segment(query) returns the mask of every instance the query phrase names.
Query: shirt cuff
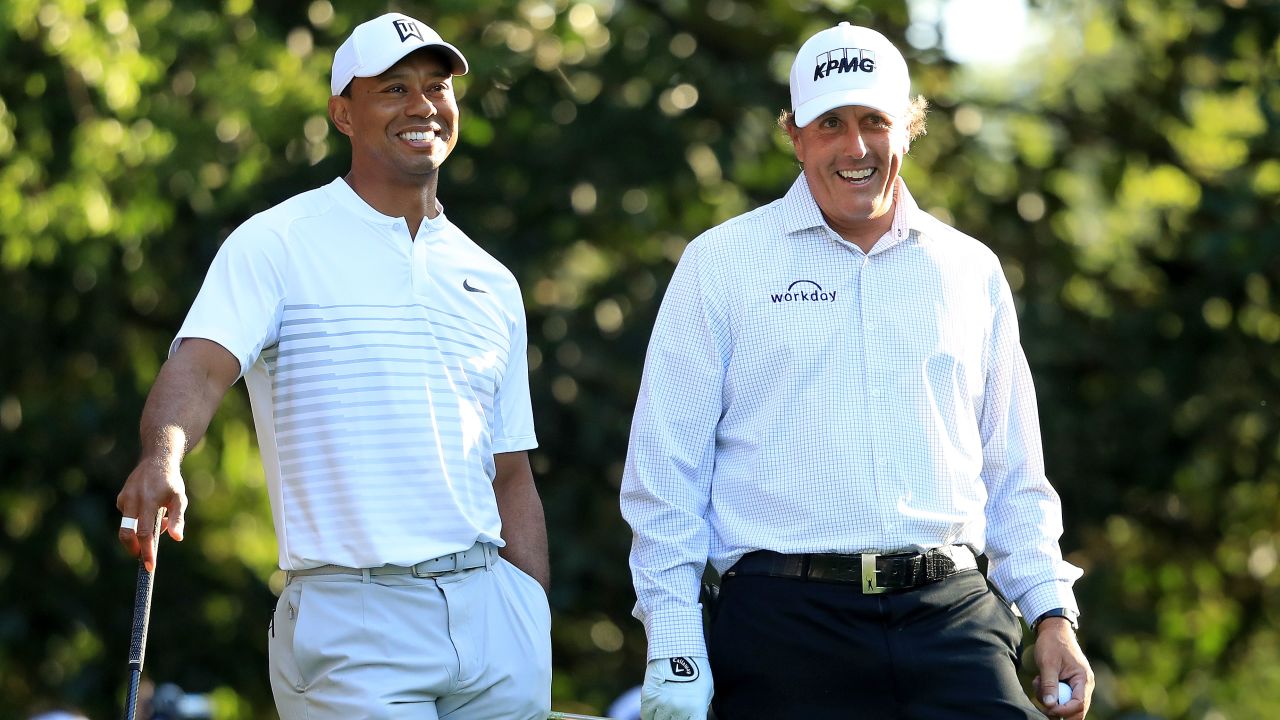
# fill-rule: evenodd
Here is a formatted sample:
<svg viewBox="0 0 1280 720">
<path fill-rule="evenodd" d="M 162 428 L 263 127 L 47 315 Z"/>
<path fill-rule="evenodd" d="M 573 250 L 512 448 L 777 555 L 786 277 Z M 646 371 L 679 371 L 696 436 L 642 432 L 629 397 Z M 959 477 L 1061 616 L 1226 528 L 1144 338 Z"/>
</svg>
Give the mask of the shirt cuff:
<svg viewBox="0 0 1280 720">
<path fill-rule="evenodd" d="M 692 607 L 686 607 L 657 611 L 643 618 L 648 640 L 647 661 L 675 657 L 700 656 L 704 657 L 708 655 L 703 631 L 702 606 L 699 604 Z"/>
<path fill-rule="evenodd" d="M 1030 625 L 1043 613 L 1054 608 L 1065 608 L 1078 614 L 1078 606 L 1070 583 L 1062 581 L 1054 580 L 1033 587 L 1025 593 L 1016 603 L 1025 621 Z"/>
</svg>

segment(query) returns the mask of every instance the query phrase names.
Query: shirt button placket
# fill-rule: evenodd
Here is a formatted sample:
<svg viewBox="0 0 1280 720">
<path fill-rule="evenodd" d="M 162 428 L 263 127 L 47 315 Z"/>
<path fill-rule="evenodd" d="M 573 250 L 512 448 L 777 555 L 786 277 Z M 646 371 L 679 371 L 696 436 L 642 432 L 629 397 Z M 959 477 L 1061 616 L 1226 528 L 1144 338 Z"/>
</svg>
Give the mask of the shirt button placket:
<svg viewBox="0 0 1280 720">
<path fill-rule="evenodd" d="M 877 320 L 877 313 L 882 312 L 883 296 L 875 291 L 877 277 L 873 270 L 875 265 L 869 256 L 864 256 L 862 261 L 859 295 L 861 310 L 862 340 L 864 351 L 864 391 L 872 427 L 869 439 L 873 467 L 868 469 L 873 478 L 877 496 L 876 513 L 882 530 L 880 534 L 881 538 L 887 538 L 894 520 L 885 513 L 894 501 L 895 488 L 888 482 L 888 458 L 889 444 L 886 439 L 883 419 L 888 415 L 885 411 L 884 370 L 887 366 L 881 351 L 884 344 L 879 334 L 883 324 Z"/>
<path fill-rule="evenodd" d="M 429 295 L 429 280 L 427 250 L 427 243 L 420 228 L 418 236 L 412 239 L 411 267 L 413 286 L 415 295 L 424 296 Z"/>
</svg>

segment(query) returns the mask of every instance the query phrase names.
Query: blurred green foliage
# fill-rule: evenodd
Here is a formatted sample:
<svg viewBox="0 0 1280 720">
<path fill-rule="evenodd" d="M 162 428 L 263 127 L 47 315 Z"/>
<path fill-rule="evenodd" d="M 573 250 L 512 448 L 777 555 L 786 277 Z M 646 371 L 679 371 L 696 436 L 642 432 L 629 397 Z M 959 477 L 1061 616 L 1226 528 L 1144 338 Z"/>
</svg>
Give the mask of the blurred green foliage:
<svg viewBox="0 0 1280 720">
<path fill-rule="evenodd" d="M 330 54 L 356 23 L 391 8 L 423 18 L 466 51 L 474 71 L 461 80 L 462 141 L 445 169 L 441 194 L 452 219 L 512 268 L 524 287 L 530 324 L 532 385 L 542 447 L 533 454 L 552 537 L 556 707 L 596 713 L 643 675 L 644 632 L 629 616 L 628 534 L 615 497 L 648 333 L 666 282 L 686 242 L 711 225 L 780 195 L 799 171 L 773 118 L 788 102 L 785 73 L 802 38 L 842 18 L 879 27 L 908 50 L 917 90 L 933 102 L 929 134 L 915 143 L 904 173 L 921 205 L 997 250 L 1020 302 L 1024 343 L 1037 379 L 1050 474 L 1065 501 L 1068 557 L 1088 571 L 1078 590 L 1085 612 L 1082 639 L 1100 677 L 1094 718 L 1253 718 L 1270 716 L 1280 696 L 1280 76 L 1280 9 L 1274 0 L 1046 0 L 1031 3 L 1042 25 L 1022 61 L 1001 69 L 954 65 L 937 46 L 938 29 L 898 0 L 441 0 L 429 3 L 142 0 L 8 0 L 0 5 L 0 540 L 0 719 L 63 703 L 108 718 L 121 706 L 135 565 L 116 548 L 114 496 L 137 455 L 136 425 L 144 396 L 220 241 L 247 216 L 346 171 L 347 147 L 324 115 Z M 237 386 L 184 468 L 191 500 L 187 542 L 163 545 L 146 667 L 149 678 L 213 694 L 222 718 L 273 718 L 265 667 L 265 628 L 281 579 L 246 396 Z"/>
</svg>

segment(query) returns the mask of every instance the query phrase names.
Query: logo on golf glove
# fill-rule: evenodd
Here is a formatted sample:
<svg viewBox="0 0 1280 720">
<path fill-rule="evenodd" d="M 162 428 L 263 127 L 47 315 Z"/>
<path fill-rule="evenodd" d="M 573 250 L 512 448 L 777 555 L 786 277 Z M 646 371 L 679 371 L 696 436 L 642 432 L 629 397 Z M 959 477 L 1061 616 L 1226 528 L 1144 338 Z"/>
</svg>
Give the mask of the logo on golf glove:
<svg viewBox="0 0 1280 720">
<path fill-rule="evenodd" d="M 700 673 L 697 663 L 692 658 L 680 657 L 675 657 L 669 659 L 672 677 L 668 681 L 677 682 L 692 682 L 698 680 Z"/>
<path fill-rule="evenodd" d="M 641 694 L 641 720 L 704 720 L 714 691 L 711 669 L 706 656 L 679 656 L 651 660 L 647 666 Z"/>
</svg>

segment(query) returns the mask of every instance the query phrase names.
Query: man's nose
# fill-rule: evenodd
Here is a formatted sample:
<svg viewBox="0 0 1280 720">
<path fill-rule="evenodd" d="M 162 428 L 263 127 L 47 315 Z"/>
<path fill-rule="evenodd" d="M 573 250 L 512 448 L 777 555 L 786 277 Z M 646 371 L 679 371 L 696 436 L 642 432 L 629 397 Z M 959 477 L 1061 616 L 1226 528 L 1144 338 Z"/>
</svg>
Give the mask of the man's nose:
<svg viewBox="0 0 1280 720">
<path fill-rule="evenodd" d="M 861 134 L 860 128 L 854 126 L 849 128 L 845 138 L 847 154 L 855 158 L 861 158 L 867 155 L 867 146 L 864 139 Z"/>
<path fill-rule="evenodd" d="M 436 114 L 436 107 L 428 95 L 424 92 L 417 92 L 413 94 L 413 101 L 409 105 L 408 110 L 410 114 L 425 117 L 429 117 Z"/>
</svg>

